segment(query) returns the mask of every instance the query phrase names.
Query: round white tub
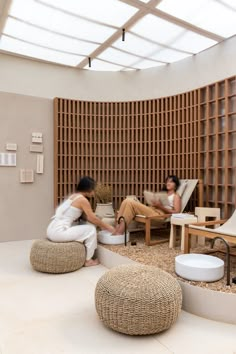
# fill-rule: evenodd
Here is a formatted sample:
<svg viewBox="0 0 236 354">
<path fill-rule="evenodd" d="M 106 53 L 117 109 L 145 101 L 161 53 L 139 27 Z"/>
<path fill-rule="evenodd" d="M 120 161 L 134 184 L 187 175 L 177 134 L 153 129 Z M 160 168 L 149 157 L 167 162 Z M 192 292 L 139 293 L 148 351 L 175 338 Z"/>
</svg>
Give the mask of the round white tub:
<svg viewBox="0 0 236 354">
<path fill-rule="evenodd" d="M 121 244 L 125 243 L 125 236 L 124 234 L 120 235 L 112 235 L 109 231 L 103 230 L 98 232 L 98 241 L 103 244 L 112 244 L 114 245 Z M 129 240 L 129 232 L 127 232 L 127 243 Z"/>
<path fill-rule="evenodd" d="M 200 281 L 211 282 L 216 281 L 220 279 L 224 276 L 224 261 L 216 257 L 207 255 L 199 254 L 183 254 L 185 255 L 180 255 L 175 258 L 175 272 L 180 276 L 185 279 L 195 281 Z"/>
</svg>

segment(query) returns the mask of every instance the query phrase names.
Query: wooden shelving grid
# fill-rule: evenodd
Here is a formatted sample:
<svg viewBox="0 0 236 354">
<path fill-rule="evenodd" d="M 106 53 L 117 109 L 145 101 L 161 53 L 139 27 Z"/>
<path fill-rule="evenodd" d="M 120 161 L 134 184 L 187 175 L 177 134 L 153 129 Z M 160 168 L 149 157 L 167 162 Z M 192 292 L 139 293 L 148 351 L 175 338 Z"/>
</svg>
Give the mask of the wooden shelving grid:
<svg viewBox="0 0 236 354">
<path fill-rule="evenodd" d="M 55 205 L 73 191 L 79 177 L 89 175 L 98 181 L 111 185 L 113 190 L 113 203 L 115 210 L 127 195 L 135 195 L 143 202 L 143 190 L 147 189 L 155 191 L 161 189 L 168 174 L 175 174 L 182 178 L 201 178 L 204 183 L 204 206 L 221 207 L 223 217 L 231 216 L 236 204 L 235 184 L 236 176 L 236 77 L 232 77 L 216 83 L 188 92 L 169 97 L 142 101 L 126 102 L 89 102 L 58 98 L 54 98 L 54 187 Z M 193 207 L 197 197 L 195 192 L 189 209 Z"/>
</svg>

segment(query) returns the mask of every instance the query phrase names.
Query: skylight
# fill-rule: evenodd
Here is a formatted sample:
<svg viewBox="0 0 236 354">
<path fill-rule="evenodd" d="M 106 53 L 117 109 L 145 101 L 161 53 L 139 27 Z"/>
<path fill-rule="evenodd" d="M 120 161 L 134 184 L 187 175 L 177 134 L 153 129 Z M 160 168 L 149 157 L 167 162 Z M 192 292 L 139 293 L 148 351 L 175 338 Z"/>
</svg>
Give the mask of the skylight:
<svg viewBox="0 0 236 354">
<path fill-rule="evenodd" d="M 167 13 L 186 21 L 206 30 L 217 34 L 224 37 L 228 37 L 234 35 L 236 31 L 236 1 L 232 0 L 224 0 L 220 1 L 212 0 L 199 0 L 195 1 L 187 0 L 164 0 L 156 7 L 159 9 Z"/>
<path fill-rule="evenodd" d="M 89 70 L 104 70 L 109 71 L 138 70 L 172 63 L 198 53 L 236 34 L 236 4 L 235 0 L 140 0 L 14 0 L 4 0 L 6 10 L 0 13 L 0 51 L 28 58 Z"/>
</svg>

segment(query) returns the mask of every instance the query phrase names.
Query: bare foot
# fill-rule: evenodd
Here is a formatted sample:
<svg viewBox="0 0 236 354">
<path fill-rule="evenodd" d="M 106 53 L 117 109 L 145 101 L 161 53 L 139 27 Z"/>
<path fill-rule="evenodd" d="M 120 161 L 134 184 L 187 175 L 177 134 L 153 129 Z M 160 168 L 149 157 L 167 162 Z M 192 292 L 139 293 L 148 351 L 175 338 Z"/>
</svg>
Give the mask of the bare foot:
<svg viewBox="0 0 236 354">
<path fill-rule="evenodd" d="M 98 259 L 88 259 L 90 260 L 86 260 L 84 264 L 85 267 L 95 266 L 99 264 L 99 263 Z"/>
<path fill-rule="evenodd" d="M 112 236 L 115 236 L 124 234 L 124 225 L 122 224 L 118 224 L 115 228 L 115 232 L 113 232 Z"/>
</svg>

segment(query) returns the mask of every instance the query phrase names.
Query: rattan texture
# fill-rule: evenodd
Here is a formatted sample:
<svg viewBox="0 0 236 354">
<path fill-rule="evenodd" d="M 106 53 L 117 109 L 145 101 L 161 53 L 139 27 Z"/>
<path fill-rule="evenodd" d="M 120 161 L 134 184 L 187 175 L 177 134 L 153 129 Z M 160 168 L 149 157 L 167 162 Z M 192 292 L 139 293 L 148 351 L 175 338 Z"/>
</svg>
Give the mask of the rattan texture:
<svg viewBox="0 0 236 354">
<path fill-rule="evenodd" d="M 95 302 L 96 310 L 101 321 L 108 327 L 116 331 L 130 335 L 144 335 L 158 333 L 167 329 L 175 322 L 180 312 L 182 304 L 182 293 L 181 288 L 177 280 L 172 276 L 166 272 L 156 267 L 143 265 L 135 265 L 121 265 L 106 272 L 99 280 L 96 286 L 95 293 Z"/>
<path fill-rule="evenodd" d="M 81 243 L 73 241 L 74 242 L 68 242 L 58 243 L 43 239 L 34 241 L 31 250 L 30 256 L 30 260 L 32 267 L 36 270 L 40 272 L 51 273 L 64 273 L 71 272 L 77 270 L 83 266 L 85 262 L 85 246 Z"/>
</svg>

